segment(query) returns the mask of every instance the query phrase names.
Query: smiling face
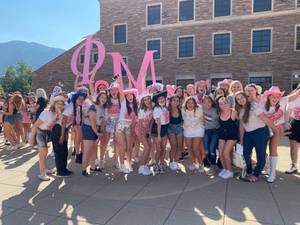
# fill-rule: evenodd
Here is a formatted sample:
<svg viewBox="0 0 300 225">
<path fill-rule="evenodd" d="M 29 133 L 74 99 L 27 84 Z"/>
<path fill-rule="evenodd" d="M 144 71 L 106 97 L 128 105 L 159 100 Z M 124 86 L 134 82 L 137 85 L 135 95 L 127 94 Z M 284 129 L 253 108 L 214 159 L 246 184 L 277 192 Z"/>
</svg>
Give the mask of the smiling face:
<svg viewBox="0 0 300 225">
<path fill-rule="evenodd" d="M 225 98 L 221 98 L 220 100 L 219 98 L 218 105 L 219 103 L 219 107 L 222 111 L 226 111 L 230 109 L 230 106 L 228 100 Z"/>
<path fill-rule="evenodd" d="M 248 97 L 251 97 L 256 96 L 257 92 L 257 89 L 251 86 L 248 86 L 246 89 L 246 93 Z"/>
<path fill-rule="evenodd" d="M 99 102 L 99 105 L 103 106 L 107 101 L 107 95 L 104 93 L 102 94 L 98 97 L 99 101 L 98 99 Z"/>
<path fill-rule="evenodd" d="M 207 97 L 203 99 L 202 103 L 204 108 L 208 110 L 210 110 L 212 107 L 212 101 Z"/>
<path fill-rule="evenodd" d="M 79 96 L 76 100 L 76 105 L 78 106 L 82 106 L 82 105 L 84 101 L 84 97 L 83 96 Z"/>
<path fill-rule="evenodd" d="M 246 106 L 247 100 L 244 96 L 243 94 L 238 94 L 235 98 L 237 103 L 243 107 L 245 104 Z"/>
<path fill-rule="evenodd" d="M 215 94 L 216 98 L 220 96 L 223 96 L 224 98 L 225 94 L 224 92 L 221 88 L 217 88 L 215 91 Z"/>
<path fill-rule="evenodd" d="M 279 94 L 272 94 L 268 96 L 269 102 L 270 100 L 270 104 L 272 107 L 276 106 L 277 102 L 278 104 L 281 98 L 281 95 Z"/>
<path fill-rule="evenodd" d="M 179 97 L 183 96 L 183 89 L 179 88 L 178 90 L 177 88 L 176 95 L 178 95 Z"/>
<path fill-rule="evenodd" d="M 126 95 L 126 98 L 128 102 L 132 103 L 133 102 L 133 98 L 134 98 L 133 94 L 130 93 Z"/>
<path fill-rule="evenodd" d="M 241 85 L 237 82 L 236 81 L 233 85 L 232 83 L 231 90 L 233 94 L 239 92 L 237 91 L 242 91 L 242 89 Z"/>
<path fill-rule="evenodd" d="M 110 90 L 110 93 L 113 99 L 117 99 L 118 98 L 118 94 L 119 92 L 118 88 L 114 88 Z"/>
<path fill-rule="evenodd" d="M 151 97 L 149 96 L 145 97 L 143 99 L 145 105 L 146 105 L 149 109 L 152 105 Z"/>
<path fill-rule="evenodd" d="M 100 84 L 98 88 L 98 92 L 103 91 L 107 90 L 106 89 L 106 86 L 104 84 Z"/>
<path fill-rule="evenodd" d="M 193 99 L 189 99 L 186 104 L 187 110 L 192 111 L 195 109 L 195 105 Z"/>
<path fill-rule="evenodd" d="M 187 93 L 189 96 L 193 96 L 195 93 L 195 91 L 194 86 L 190 85 L 188 85 L 187 89 Z"/>
<path fill-rule="evenodd" d="M 62 112 L 64 110 L 65 102 L 63 101 L 57 101 L 57 103 L 56 101 L 54 106 L 55 112 L 61 113 L 59 112 Z"/>
<path fill-rule="evenodd" d="M 225 83 L 221 83 L 220 85 L 220 89 L 221 88 L 225 90 L 225 92 L 227 92 L 229 88 L 229 84 Z"/>
<path fill-rule="evenodd" d="M 199 94 L 204 95 L 206 94 L 206 85 L 204 84 L 199 84 L 197 90 Z"/>
<path fill-rule="evenodd" d="M 173 97 L 171 102 L 171 106 L 174 107 L 178 107 L 180 103 L 179 97 L 177 96 L 175 97 Z"/>
</svg>

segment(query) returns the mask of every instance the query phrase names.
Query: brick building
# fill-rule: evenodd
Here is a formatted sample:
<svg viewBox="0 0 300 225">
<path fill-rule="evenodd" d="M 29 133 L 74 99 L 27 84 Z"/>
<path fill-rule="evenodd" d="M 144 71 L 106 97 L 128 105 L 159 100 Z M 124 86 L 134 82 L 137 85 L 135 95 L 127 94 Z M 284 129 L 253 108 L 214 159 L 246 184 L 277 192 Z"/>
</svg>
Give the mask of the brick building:
<svg viewBox="0 0 300 225">
<path fill-rule="evenodd" d="M 238 79 L 244 83 L 253 82 L 259 84 L 266 88 L 272 85 L 278 85 L 288 93 L 299 81 L 300 73 L 300 0 L 138 0 L 134 1 L 122 0 L 99 0 L 101 15 L 101 30 L 97 33 L 97 37 L 105 46 L 107 52 L 120 52 L 133 74 L 137 76 L 146 50 L 159 50 L 154 56 L 157 79 L 166 84 L 185 85 L 201 79 L 211 79 L 213 86 L 218 80 L 226 78 Z M 33 78 L 33 88 L 43 87 L 49 91 L 61 80 L 68 90 L 72 89 L 75 77 L 70 70 L 71 57 L 77 46 L 71 49 L 47 64 L 35 72 Z M 104 63 L 97 73 L 96 78 L 111 81 L 113 66 L 111 56 L 106 56 Z M 84 60 L 84 55 L 80 55 L 78 63 L 82 65 Z M 93 63 L 97 60 L 96 51 L 92 53 Z"/>
</svg>

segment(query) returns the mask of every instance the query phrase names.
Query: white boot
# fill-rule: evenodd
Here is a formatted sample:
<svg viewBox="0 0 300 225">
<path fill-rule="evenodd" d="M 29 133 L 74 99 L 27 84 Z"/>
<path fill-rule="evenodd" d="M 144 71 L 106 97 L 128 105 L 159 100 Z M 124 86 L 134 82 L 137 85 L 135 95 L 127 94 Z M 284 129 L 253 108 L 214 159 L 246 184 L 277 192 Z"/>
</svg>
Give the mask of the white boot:
<svg viewBox="0 0 300 225">
<path fill-rule="evenodd" d="M 271 183 L 275 181 L 276 175 L 276 171 L 277 159 L 278 157 L 271 156 L 269 157 L 270 159 L 270 174 L 267 180 L 267 182 Z"/>
</svg>

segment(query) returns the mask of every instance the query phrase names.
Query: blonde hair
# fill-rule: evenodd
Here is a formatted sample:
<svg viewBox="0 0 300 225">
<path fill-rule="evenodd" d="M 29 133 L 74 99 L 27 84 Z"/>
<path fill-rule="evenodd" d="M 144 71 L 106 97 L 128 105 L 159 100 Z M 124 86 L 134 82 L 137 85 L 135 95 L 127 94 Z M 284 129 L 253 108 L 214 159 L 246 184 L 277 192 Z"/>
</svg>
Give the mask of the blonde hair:
<svg viewBox="0 0 300 225">
<path fill-rule="evenodd" d="M 44 89 L 40 88 L 36 90 L 36 96 L 37 98 L 42 97 L 46 99 L 47 99 L 47 95 Z"/>
<path fill-rule="evenodd" d="M 20 109 L 21 108 L 23 99 L 21 95 L 19 94 L 15 94 L 12 98 L 12 102 L 19 111 Z"/>
<path fill-rule="evenodd" d="M 243 91 L 243 87 L 242 83 L 238 80 L 233 80 L 235 81 L 232 81 L 229 87 L 229 94 L 234 94 L 232 91 L 232 87 L 234 84 L 238 84 L 239 85 L 241 89 L 238 91 Z"/>
</svg>

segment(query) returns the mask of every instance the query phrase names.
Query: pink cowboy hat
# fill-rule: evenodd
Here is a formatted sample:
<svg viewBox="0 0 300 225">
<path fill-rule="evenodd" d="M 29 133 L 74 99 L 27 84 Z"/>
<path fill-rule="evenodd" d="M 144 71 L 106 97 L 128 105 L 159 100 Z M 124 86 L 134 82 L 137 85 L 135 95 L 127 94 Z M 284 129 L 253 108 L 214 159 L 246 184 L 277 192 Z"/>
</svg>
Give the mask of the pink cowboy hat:
<svg viewBox="0 0 300 225">
<path fill-rule="evenodd" d="M 174 94 L 176 89 L 176 86 L 174 85 L 166 85 L 167 93 L 168 91 L 168 96 L 170 96 Z"/>
<path fill-rule="evenodd" d="M 219 87 L 221 83 L 222 85 L 223 83 L 226 84 L 230 85 L 230 84 L 232 81 L 232 79 L 224 79 L 223 81 L 219 81 L 218 84 Z"/>
<path fill-rule="evenodd" d="M 198 80 L 195 84 L 195 88 L 197 91 L 198 86 L 202 84 L 206 85 L 208 91 L 209 89 L 210 91 L 210 80 L 205 80 L 207 81 L 201 80 L 199 82 Z"/>
<path fill-rule="evenodd" d="M 97 93 L 98 88 L 100 85 L 104 85 L 106 90 L 107 89 L 109 88 L 109 84 L 105 81 L 104 80 L 100 80 L 96 82 L 95 86 L 95 90 Z"/>
<path fill-rule="evenodd" d="M 136 97 L 134 98 L 138 98 L 138 90 L 136 89 L 127 89 L 123 91 L 124 95 L 131 94 L 132 94 Z"/>
<path fill-rule="evenodd" d="M 284 94 L 284 90 L 282 93 L 280 90 L 278 86 L 272 86 L 270 89 L 264 92 L 264 96 L 266 99 L 269 95 L 274 94 L 280 94 L 282 97 Z"/>
</svg>

